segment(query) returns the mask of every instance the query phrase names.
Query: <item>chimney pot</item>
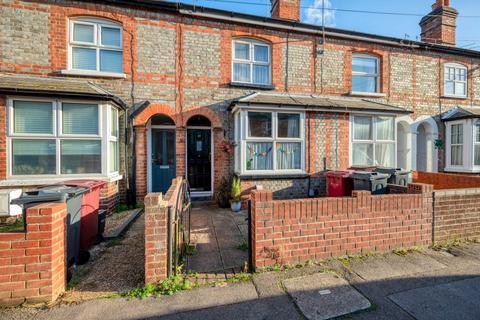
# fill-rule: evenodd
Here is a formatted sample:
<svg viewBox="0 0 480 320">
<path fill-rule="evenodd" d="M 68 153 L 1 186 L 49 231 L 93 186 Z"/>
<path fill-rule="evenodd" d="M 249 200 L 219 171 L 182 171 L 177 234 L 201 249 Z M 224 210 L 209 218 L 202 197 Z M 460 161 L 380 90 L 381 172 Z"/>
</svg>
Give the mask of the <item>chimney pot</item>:
<svg viewBox="0 0 480 320">
<path fill-rule="evenodd" d="M 420 23 L 421 29 L 421 35 L 422 41 L 430 43 L 455 46 L 456 42 L 456 20 L 458 15 L 458 11 L 450 6 L 450 0 L 437 0 L 432 6 L 432 11 L 427 16 L 423 17 Z"/>
</svg>

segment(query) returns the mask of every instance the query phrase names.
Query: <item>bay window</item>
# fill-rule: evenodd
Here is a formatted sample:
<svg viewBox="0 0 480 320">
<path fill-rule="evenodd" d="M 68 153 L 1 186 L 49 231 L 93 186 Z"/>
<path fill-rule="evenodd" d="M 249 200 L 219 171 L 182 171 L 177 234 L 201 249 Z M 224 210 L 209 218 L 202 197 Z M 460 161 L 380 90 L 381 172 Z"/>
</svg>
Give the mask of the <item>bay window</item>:
<svg viewBox="0 0 480 320">
<path fill-rule="evenodd" d="M 98 72 L 118 74 L 123 73 L 122 27 L 109 21 L 90 18 L 79 18 L 71 21 L 70 26 L 69 49 L 70 53 L 69 64 L 69 69 L 89 72 Z"/>
<path fill-rule="evenodd" d="M 240 144 L 240 152 L 237 156 L 237 163 L 242 159 L 242 164 L 235 167 L 243 173 L 248 174 L 264 173 L 267 174 L 277 174 L 293 172 L 299 173 L 304 171 L 304 151 L 305 145 L 303 128 L 304 120 L 304 114 L 296 112 L 251 111 L 241 111 L 241 118 L 235 122 L 241 125 L 236 134 L 237 139 L 241 139 Z"/>
<path fill-rule="evenodd" d="M 271 85 L 271 80 L 270 45 L 259 41 L 248 39 L 233 40 L 232 82 L 262 85 Z"/>
<path fill-rule="evenodd" d="M 455 166 L 463 166 L 463 124 L 453 124 L 451 127 L 450 146 L 451 158 L 450 165 Z"/>
<path fill-rule="evenodd" d="M 366 116 L 354 115 L 352 123 L 352 148 L 351 153 L 352 161 L 352 165 L 374 165 L 390 167 L 395 167 L 395 122 L 394 117 L 388 116 Z"/>
<path fill-rule="evenodd" d="M 108 165 L 108 172 L 118 172 L 118 110 L 111 105 L 94 103 L 52 100 L 15 99 L 9 101 L 9 120 L 8 141 L 10 146 L 9 163 L 9 175 L 13 177 L 20 176 L 35 176 L 92 175 L 106 175 Z M 113 144 L 108 150 L 106 146 L 108 143 Z M 105 115 L 110 114 L 110 119 Z"/>
</svg>

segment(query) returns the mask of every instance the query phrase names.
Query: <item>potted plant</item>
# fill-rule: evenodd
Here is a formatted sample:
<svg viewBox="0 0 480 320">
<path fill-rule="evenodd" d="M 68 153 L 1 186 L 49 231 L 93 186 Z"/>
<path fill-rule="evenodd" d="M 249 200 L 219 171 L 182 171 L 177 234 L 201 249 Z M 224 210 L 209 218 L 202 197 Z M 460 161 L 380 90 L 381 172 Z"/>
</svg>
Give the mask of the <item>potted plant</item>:
<svg viewBox="0 0 480 320">
<path fill-rule="evenodd" d="M 231 199 L 230 200 L 232 212 L 239 212 L 241 208 L 241 187 L 240 180 L 238 177 L 234 177 L 232 180 L 230 194 Z"/>
</svg>

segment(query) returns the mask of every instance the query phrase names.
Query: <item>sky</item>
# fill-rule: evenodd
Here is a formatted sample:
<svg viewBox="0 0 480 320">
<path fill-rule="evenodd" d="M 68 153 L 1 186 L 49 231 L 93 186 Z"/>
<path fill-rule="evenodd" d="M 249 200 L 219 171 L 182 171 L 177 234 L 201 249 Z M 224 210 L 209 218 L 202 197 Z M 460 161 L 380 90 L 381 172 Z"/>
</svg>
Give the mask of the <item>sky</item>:
<svg viewBox="0 0 480 320">
<path fill-rule="evenodd" d="M 325 21 L 327 26 L 344 29 L 414 40 L 419 40 L 420 28 L 418 24 L 422 15 L 427 14 L 431 11 L 431 6 L 436 0 L 325 0 L 325 7 L 332 10 L 325 10 Z M 474 49 L 480 51 L 480 0 L 451 0 L 451 6 L 457 9 L 460 14 L 457 20 L 457 46 Z M 182 0 L 181 2 L 214 8 L 263 16 L 270 16 L 270 0 Z M 301 0 L 301 22 L 322 25 L 322 0 Z M 355 10 L 414 14 L 419 16 L 377 14 L 352 12 L 346 12 L 341 10 Z"/>
</svg>

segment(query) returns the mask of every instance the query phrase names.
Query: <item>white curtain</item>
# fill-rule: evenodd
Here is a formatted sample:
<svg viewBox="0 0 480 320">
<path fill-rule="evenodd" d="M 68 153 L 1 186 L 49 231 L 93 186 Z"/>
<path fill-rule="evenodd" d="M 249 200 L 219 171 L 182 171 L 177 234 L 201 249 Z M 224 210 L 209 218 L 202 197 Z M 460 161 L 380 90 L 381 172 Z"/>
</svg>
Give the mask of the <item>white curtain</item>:
<svg viewBox="0 0 480 320">
<path fill-rule="evenodd" d="M 270 83 L 269 76 L 269 66 L 267 65 L 258 65 L 254 64 L 253 67 L 254 83 L 259 84 L 268 84 Z"/>
<path fill-rule="evenodd" d="M 301 169 L 301 143 L 277 143 L 277 156 L 276 154 L 277 162 L 277 169 Z"/>
<path fill-rule="evenodd" d="M 394 140 L 394 121 L 392 117 L 377 117 L 376 129 L 377 133 L 377 140 L 387 140 L 391 141 Z"/>
<path fill-rule="evenodd" d="M 250 64 L 238 63 L 234 63 L 234 77 L 233 75 L 234 81 L 245 82 L 250 82 Z"/>
<path fill-rule="evenodd" d="M 269 61 L 268 52 L 268 47 L 266 46 L 254 45 L 254 61 L 259 62 L 267 62 Z"/>
<path fill-rule="evenodd" d="M 370 117 L 356 116 L 354 118 L 354 139 L 357 140 L 372 140 L 372 118 Z"/>
<path fill-rule="evenodd" d="M 394 167 L 395 165 L 395 144 L 393 143 L 377 143 L 375 147 L 375 156 L 376 158 L 375 165 L 387 167 Z"/>
<path fill-rule="evenodd" d="M 475 150 L 474 165 L 479 166 L 480 166 L 480 144 L 476 144 L 478 145 L 475 145 Z"/>
<path fill-rule="evenodd" d="M 247 170 L 273 170 L 273 156 L 272 143 L 247 143 L 246 158 L 247 162 L 246 167 Z"/>
<path fill-rule="evenodd" d="M 250 47 L 249 44 L 241 43 L 235 43 L 235 52 L 234 59 L 250 60 L 250 56 L 249 55 L 250 51 Z"/>
<path fill-rule="evenodd" d="M 352 159 L 353 165 L 372 165 L 373 163 L 373 144 L 369 143 L 354 143 L 353 146 L 352 154 L 353 158 Z"/>
<path fill-rule="evenodd" d="M 451 165 L 463 165 L 463 146 L 461 145 L 452 145 L 451 148 Z"/>
</svg>

